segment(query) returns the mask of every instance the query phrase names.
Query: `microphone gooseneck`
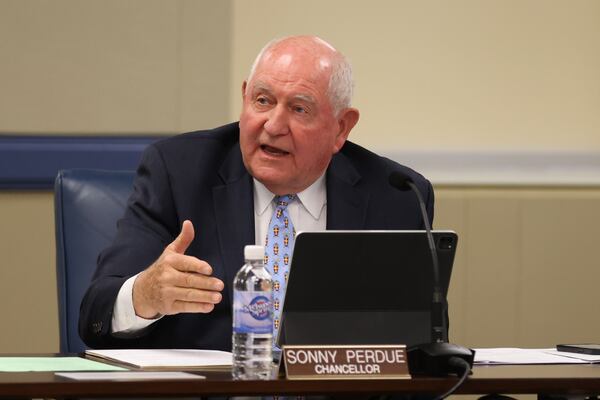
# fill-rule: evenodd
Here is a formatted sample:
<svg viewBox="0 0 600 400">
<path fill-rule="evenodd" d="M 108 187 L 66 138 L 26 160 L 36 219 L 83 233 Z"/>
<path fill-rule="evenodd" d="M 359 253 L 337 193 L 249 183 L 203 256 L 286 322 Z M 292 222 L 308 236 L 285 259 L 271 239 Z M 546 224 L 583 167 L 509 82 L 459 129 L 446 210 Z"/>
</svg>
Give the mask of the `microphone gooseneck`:
<svg viewBox="0 0 600 400">
<path fill-rule="evenodd" d="M 469 374 L 473 365 L 474 351 L 464 347 L 447 343 L 446 314 L 444 307 L 444 296 L 441 289 L 438 256 L 425 204 L 421 194 L 411 177 L 400 171 L 394 171 L 389 176 L 389 184 L 401 191 L 412 190 L 417 197 L 425 228 L 432 259 L 433 273 L 432 313 L 431 317 L 432 325 L 432 342 L 410 347 L 407 354 L 410 373 L 414 375 L 421 374 L 439 376 L 450 374 L 459 374 L 462 370 L 462 377 L 453 388 L 436 399 L 442 399 L 452 393 L 462 384 Z"/>
<path fill-rule="evenodd" d="M 417 197 L 422 216 L 433 264 L 433 287 L 432 310 L 432 337 L 434 342 L 441 343 L 447 341 L 444 306 L 443 299 L 444 297 L 441 289 L 438 257 L 428 215 L 426 209 L 425 203 L 420 192 L 411 178 L 407 175 L 399 171 L 394 171 L 389 176 L 389 184 L 401 191 L 412 190 Z"/>
</svg>

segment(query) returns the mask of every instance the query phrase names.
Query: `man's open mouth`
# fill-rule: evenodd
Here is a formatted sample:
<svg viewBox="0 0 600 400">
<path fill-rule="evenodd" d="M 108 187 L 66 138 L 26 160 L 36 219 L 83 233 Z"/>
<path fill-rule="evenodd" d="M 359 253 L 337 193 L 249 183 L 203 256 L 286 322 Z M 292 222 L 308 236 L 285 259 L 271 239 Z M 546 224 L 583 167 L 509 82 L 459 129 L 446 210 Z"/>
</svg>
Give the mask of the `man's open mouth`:
<svg viewBox="0 0 600 400">
<path fill-rule="evenodd" d="M 289 154 L 289 152 L 283 150 L 278 148 L 266 145 L 261 145 L 260 147 L 264 152 L 268 154 L 277 156 L 281 156 Z"/>
</svg>

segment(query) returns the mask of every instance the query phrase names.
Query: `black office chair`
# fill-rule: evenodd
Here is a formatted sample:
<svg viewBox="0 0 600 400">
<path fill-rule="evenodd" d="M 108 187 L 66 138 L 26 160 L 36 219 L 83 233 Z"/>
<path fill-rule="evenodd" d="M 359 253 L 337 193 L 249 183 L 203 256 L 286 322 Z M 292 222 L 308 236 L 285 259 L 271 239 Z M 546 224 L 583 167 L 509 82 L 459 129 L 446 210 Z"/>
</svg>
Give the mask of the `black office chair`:
<svg viewBox="0 0 600 400">
<path fill-rule="evenodd" d="M 55 183 L 55 210 L 58 299 L 59 313 L 60 353 L 76 353 L 84 351 L 86 347 L 78 335 L 78 323 L 80 304 L 84 293 L 89 284 L 96 265 L 98 253 L 111 242 L 116 232 L 116 221 L 123 215 L 128 197 L 131 191 L 134 175 L 134 171 L 113 171 L 75 169 L 59 171 Z"/>
</svg>

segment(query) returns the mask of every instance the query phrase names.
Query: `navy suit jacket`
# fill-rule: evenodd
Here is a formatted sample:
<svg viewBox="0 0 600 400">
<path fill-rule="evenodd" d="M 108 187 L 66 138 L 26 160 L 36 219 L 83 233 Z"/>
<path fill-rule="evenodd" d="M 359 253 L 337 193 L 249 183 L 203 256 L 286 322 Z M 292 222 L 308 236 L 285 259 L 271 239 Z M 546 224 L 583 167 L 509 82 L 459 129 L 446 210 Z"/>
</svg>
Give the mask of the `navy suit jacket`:
<svg viewBox="0 0 600 400">
<path fill-rule="evenodd" d="M 175 136 L 149 146 L 143 155 L 124 217 L 119 221 L 117 234 L 112 244 L 100 254 L 97 269 L 82 302 L 79 323 L 80 335 L 86 344 L 94 348 L 194 348 L 231 350 L 231 326 L 232 282 L 235 274 L 243 263 L 243 247 L 255 241 L 253 193 L 253 180 L 243 165 L 239 142 L 239 128 L 237 122 L 208 131 L 201 131 Z M 181 314 L 164 317 L 132 338 L 118 338 L 111 334 L 112 311 L 119 290 L 125 280 L 145 269 L 157 259 L 164 249 L 179 234 L 184 219 L 192 220 L 195 230 L 195 238 L 186 253 L 206 261 L 213 267 L 214 275 L 225 283 L 222 300 L 210 314 Z M 399 191 L 388 184 L 390 171 L 400 170 L 412 178 L 425 197 L 430 220 L 433 220 L 434 195 L 431 183 L 414 171 L 373 153 L 351 142 L 346 142 L 341 151 L 334 156 L 326 172 L 327 206 L 327 229 L 353 230 L 358 229 L 424 229 L 415 193 Z"/>
</svg>

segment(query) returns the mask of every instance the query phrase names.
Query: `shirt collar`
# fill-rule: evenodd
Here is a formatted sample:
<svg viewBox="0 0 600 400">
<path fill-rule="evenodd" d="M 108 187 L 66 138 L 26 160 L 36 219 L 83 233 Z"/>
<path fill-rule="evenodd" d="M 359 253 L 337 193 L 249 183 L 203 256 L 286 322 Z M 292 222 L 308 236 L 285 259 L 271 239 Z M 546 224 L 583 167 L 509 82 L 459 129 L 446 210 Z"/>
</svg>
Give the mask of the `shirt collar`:
<svg viewBox="0 0 600 400">
<path fill-rule="evenodd" d="M 262 215 L 266 210 L 272 201 L 275 195 L 268 190 L 262 183 L 255 178 L 253 178 L 254 186 L 254 208 L 258 215 Z"/>
<path fill-rule="evenodd" d="M 326 190 L 325 173 L 323 173 L 316 181 L 303 191 L 296 194 L 299 200 L 313 218 L 317 219 L 319 218 L 324 205 L 326 205 Z M 262 215 L 267 209 L 273 200 L 275 195 L 266 188 L 261 182 L 254 178 L 254 200 L 255 210 L 258 215 Z"/>
</svg>

